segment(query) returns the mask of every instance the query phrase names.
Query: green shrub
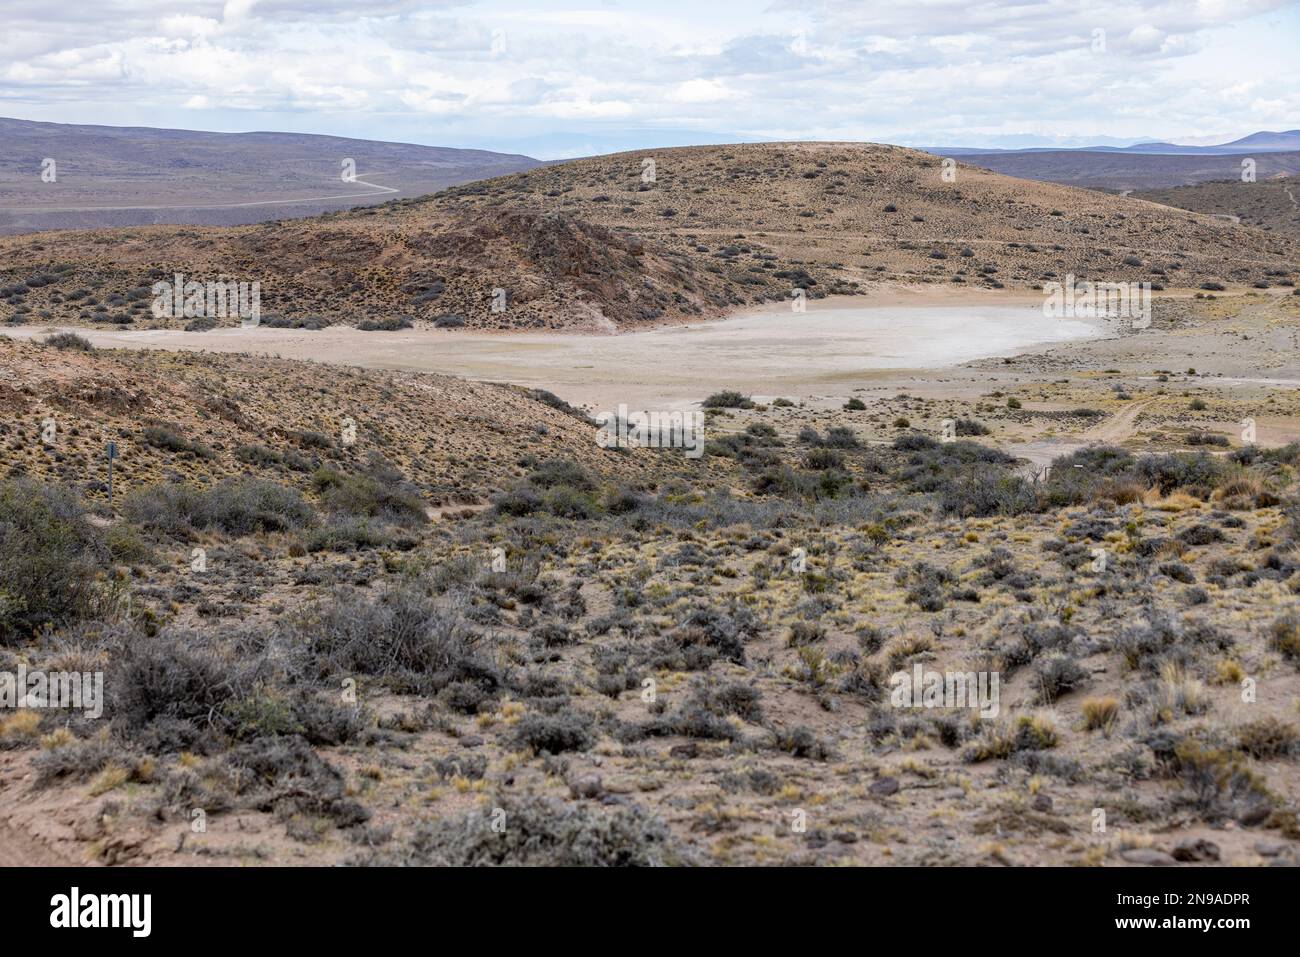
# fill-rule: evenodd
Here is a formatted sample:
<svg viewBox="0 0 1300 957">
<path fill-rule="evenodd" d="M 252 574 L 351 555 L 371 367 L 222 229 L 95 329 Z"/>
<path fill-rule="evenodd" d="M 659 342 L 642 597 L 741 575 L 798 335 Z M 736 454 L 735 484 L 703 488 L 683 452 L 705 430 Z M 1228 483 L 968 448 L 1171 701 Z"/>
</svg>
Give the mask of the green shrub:
<svg viewBox="0 0 1300 957">
<path fill-rule="evenodd" d="M 703 408 L 735 409 L 750 409 L 754 407 L 751 398 L 733 390 L 725 390 L 709 396 L 701 402 Z"/>
<path fill-rule="evenodd" d="M 527 479 L 534 485 L 544 489 L 566 486 L 580 490 L 589 491 L 595 488 L 595 482 L 582 466 L 569 460 L 559 459 L 549 459 L 533 467 Z"/>
<path fill-rule="evenodd" d="M 211 458 L 214 454 L 211 449 L 199 442 L 188 439 L 179 433 L 176 426 L 164 423 L 146 426 L 143 431 L 143 437 L 146 443 L 158 448 L 177 453 L 189 453 L 198 458 Z"/>
<path fill-rule="evenodd" d="M 129 520 L 147 529 L 182 538 L 188 537 L 195 531 L 216 530 L 239 536 L 255 533 L 299 529 L 315 523 L 316 513 L 297 491 L 263 479 L 238 478 L 225 480 L 212 488 L 200 489 L 189 485 L 159 484 L 129 495 L 123 502 L 123 514 Z"/>
<path fill-rule="evenodd" d="M 89 613 L 96 590 L 96 576 L 109 560 L 108 548 L 100 532 L 86 520 L 84 508 L 74 493 L 60 485 L 42 485 L 26 480 L 0 482 L 0 645 L 26 639 L 42 628 L 69 623 Z"/>
<path fill-rule="evenodd" d="M 365 474 L 347 474 L 324 466 L 313 474 L 313 486 L 320 495 L 325 509 L 332 514 L 377 519 L 405 526 L 424 524 L 428 521 L 428 512 L 419 494 L 398 471 L 381 462 L 372 461 Z"/>
</svg>

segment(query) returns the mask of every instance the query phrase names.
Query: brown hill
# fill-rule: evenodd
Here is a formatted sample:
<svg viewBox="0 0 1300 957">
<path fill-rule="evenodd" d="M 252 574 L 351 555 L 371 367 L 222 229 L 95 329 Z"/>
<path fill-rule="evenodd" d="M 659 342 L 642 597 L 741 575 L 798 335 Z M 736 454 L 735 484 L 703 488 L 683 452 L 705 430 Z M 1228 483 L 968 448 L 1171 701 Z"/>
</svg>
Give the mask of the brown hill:
<svg viewBox="0 0 1300 957">
<path fill-rule="evenodd" d="M 716 315 L 737 305 L 789 299 L 795 286 L 813 295 L 862 292 L 881 281 L 1027 286 L 1065 275 L 1104 281 L 1148 280 L 1161 285 L 1192 288 L 1203 282 L 1252 283 L 1291 273 L 1300 257 L 1297 241 L 1164 206 L 1051 184 L 1016 180 L 963 164 L 948 172 L 939 158 L 918 151 L 865 144 L 803 143 L 680 148 L 579 160 L 449 189 L 435 195 L 306 220 L 221 229 L 157 227 L 0 240 L 0 319 L 108 322 L 151 327 L 151 283 L 180 271 L 190 279 L 258 281 L 269 323 L 414 321 L 501 329 L 583 327 L 604 330 L 662 320 Z M 494 290 L 505 290 L 506 309 L 494 311 Z"/>
<path fill-rule="evenodd" d="M 1300 152 L 1267 152 L 1262 149 L 1254 154 L 1240 152 L 1228 154 L 1170 154 L 1075 150 L 1040 150 L 998 153 L 963 153 L 960 160 L 1010 176 L 1109 191 L 1162 189 L 1216 180 L 1240 179 L 1243 159 L 1249 158 L 1255 161 L 1257 180 L 1300 173 Z"/>
<path fill-rule="evenodd" d="M 1293 176 L 1247 183 L 1236 180 L 1210 182 L 1167 189 L 1148 190 L 1132 194 L 1138 198 L 1171 206 L 1235 220 L 1241 224 L 1265 231 L 1275 231 L 1300 240 L 1300 178 Z"/>
<path fill-rule="evenodd" d="M 451 185 L 534 167 L 539 161 L 521 155 L 285 132 L 218 133 L 186 130 L 49 123 L 0 118 L 0 235 L 55 229 L 108 228 L 156 224 L 239 225 L 346 209 L 363 204 L 422 195 Z M 345 159 L 353 161 L 356 181 L 343 181 Z M 53 179 L 42 178 L 44 159 L 54 159 Z"/>
<path fill-rule="evenodd" d="M 527 470 L 522 462 L 562 456 L 609 478 L 637 483 L 650 474 L 650 454 L 635 450 L 611 457 L 597 446 L 594 426 L 549 394 L 438 375 L 380 372 L 253 356 L 133 351 L 86 351 L 0 339 L 0 475 L 64 481 L 100 501 L 106 495 L 106 443 L 116 442 L 115 485 L 119 496 L 159 482 L 187 481 L 203 485 L 245 474 L 308 490 L 319 467 L 361 473 L 376 456 L 406 477 L 422 502 L 435 509 L 480 504 Z"/>
</svg>

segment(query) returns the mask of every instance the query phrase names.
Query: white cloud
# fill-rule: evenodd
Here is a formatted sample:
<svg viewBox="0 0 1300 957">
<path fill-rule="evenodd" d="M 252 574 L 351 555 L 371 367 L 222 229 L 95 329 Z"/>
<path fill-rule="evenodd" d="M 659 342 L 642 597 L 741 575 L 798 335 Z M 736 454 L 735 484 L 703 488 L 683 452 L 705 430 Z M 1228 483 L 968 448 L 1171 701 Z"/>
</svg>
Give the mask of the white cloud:
<svg viewBox="0 0 1300 957">
<path fill-rule="evenodd" d="M 197 38 L 211 34 L 220 28 L 220 22 L 212 18 L 189 15 L 171 15 L 163 18 L 159 23 L 159 30 L 165 37 Z"/>
<path fill-rule="evenodd" d="M 683 103 L 709 103 L 720 102 L 734 98 L 736 94 L 727 88 L 725 84 L 717 80 L 697 79 L 678 84 L 668 97 L 671 101 Z"/>
<path fill-rule="evenodd" d="M 105 116 L 140 125 L 159 122 L 160 106 L 186 112 L 174 121 L 208 128 L 270 128 L 287 115 L 325 133 L 344 122 L 350 134 L 382 138 L 415 128 L 427 129 L 426 142 L 453 128 L 461 142 L 500 138 L 503 129 L 562 131 L 596 139 L 614 122 L 649 129 L 683 124 L 701 131 L 761 136 L 899 139 L 939 146 L 977 135 L 1164 137 L 1228 130 L 1246 133 L 1263 118 L 1294 128 L 1300 77 L 1293 48 L 1300 21 L 1295 0 L 984 0 L 916 0 L 894 4 L 841 0 L 773 0 L 766 7 L 742 0 L 624 0 L 617 6 L 592 7 L 573 0 L 376 0 L 360 5 L 332 0 L 103 0 L 71 16 L 50 20 L 46 0 L 6 0 L 6 33 L 0 37 L 0 113 L 76 122 Z M 1091 49 L 1096 29 L 1108 38 L 1104 53 Z"/>
</svg>

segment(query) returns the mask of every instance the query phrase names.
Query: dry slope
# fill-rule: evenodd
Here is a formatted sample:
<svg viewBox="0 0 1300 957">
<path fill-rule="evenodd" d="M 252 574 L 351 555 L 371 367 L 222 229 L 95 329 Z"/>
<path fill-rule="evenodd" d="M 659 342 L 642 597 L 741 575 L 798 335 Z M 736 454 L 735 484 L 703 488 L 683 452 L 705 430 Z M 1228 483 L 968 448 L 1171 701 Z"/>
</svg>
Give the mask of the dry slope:
<svg viewBox="0 0 1300 957">
<path fill-rule="evenodd" d="M 879 281 L 1029 286 L 1067 275 L 1106 281 L 1143 280 L 1170 287 L 1289 280 L 1300 258 L 1297 241 L 1164 206 L 1050 184 L 1021 181 L 960 164 L 948 175 L 939 158 L 918 151 L 869 144 L 805 143 L 692 147 L 585 159 L 449 189 L 438 194 L 304 220 L 230 228 L 157 227 L 0 240 L 0 320 L 109 322 L 150 328 L 151 284 L 179 272 L 198 280 L 260 281 L 264 322 L 313 324 L 410 321 L 492 328 L 623 328 L 651 322 L 717 315 L 735 306 L 787 298 L 796 286 L 812 295 L 863 292 Z"/>
</svg>

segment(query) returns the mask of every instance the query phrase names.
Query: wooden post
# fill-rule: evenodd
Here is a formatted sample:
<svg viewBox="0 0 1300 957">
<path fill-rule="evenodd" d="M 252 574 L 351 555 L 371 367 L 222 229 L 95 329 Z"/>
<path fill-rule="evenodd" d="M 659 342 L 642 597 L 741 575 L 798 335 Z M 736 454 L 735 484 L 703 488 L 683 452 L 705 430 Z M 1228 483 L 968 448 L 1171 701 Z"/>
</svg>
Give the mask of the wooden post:
<svg viewBox="0 0 1300 957">
<path fill-rule="evenodd" d="M 108 501 L 111 509 L 113 500 L 113 461 L 117 456 L 116 442 L 110 441 L 107 446 L 108 474 Z"/>
</svg>

